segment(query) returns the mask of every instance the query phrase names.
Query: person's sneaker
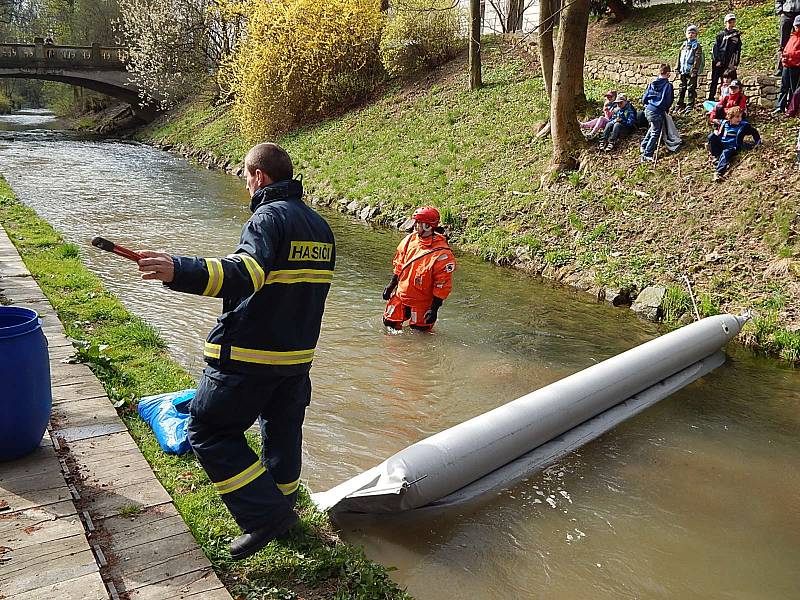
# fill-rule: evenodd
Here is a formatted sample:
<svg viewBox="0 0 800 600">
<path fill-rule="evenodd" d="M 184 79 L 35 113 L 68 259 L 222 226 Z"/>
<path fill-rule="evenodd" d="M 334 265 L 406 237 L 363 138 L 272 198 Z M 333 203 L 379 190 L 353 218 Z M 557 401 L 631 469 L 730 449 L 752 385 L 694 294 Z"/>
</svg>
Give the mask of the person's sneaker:
<svg viewBox="0 0 800 600">
<path fill-rule="evenodd" d="M 601 139 L 598 145 L 598 150 L 602 151 L 606 149 L 606 141 Z"/>
<path fill-rule="evenodd" d="M 611 152 L 614 148 L 614 143 L 609 141 L 605 147 L 605 151 L 607 152 Z"/>
<path fill-rule="evenodd" d="M 644 162 L 650 163 L 654 162 L 654 157 L 650 155 L 644 154 L 642 154 L 641 159 L 641 163 L 646 163 Z"/>
<path fill-rule="evenodd" d="M 720 181 L 723 177 L 723 174 L 717 171 L 718 172 L 715 172 L 712 178 L 712 181 L 716 182 Z"/>
<path fill-rule="evenodd" d="M 281 517 L 281 518 L 251 532 L 246 532 L 233 540 L 230 545 L 231 556 L 233 560 L 240 560 L 249 557 L 264 547 L 271 541 L 282 537 L 297 523 L 299 519 L 296 513 L 292 510 Z"/>
<path fill-rule="evenodd" d="M 693 110 L 693 106 L 686 106 L 683 110 L 683 114 L 685 115 L 689 115 Z"/>
</svg>

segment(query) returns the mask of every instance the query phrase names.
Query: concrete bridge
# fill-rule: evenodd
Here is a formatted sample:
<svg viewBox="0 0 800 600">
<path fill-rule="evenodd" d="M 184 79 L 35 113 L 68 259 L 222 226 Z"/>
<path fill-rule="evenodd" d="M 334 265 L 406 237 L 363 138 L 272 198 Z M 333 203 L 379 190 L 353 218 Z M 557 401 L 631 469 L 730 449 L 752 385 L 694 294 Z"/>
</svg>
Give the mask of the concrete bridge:
<svg viewBox="0 0 800 600">
<path fill-rule="evenodd" d="M 157 111 L 153 108 L 141 106 L 140 90 L 131 82 L 125 65 L 126 59 L 126 49 L 118 47 L 107 47 L 96 44 L 89 46 L 59 46 L 45 44 L 41 38 L 37 38 L 33 44 L 0 44 L 0 78 L 24 78 L 54 81 L 82 87 L 111 96 L 129 104 L 137 116 L 147 121 L 153 120 Z"/>
</svg>

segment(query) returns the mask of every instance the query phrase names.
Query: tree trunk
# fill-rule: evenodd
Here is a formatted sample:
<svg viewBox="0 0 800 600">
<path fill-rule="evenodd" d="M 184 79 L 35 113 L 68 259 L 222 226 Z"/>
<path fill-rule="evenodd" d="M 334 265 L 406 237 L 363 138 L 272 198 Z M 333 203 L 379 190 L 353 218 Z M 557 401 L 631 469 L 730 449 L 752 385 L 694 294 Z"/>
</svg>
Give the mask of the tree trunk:
<svg viewBox="0 0 800 600">
<path fill-rule="evenodd" d="M 555 171 L 573 170 L 576 166 L 581 139 L 577 118 L 575 102 L 576 96 L 582 89 L 585 49 L 589 15 L 590 0 L 576 0 L 566 5 L 562 13 L 555 56 L 551 108 L 551 123 L 553 144 L 552 167 Z"/>
<path fill-rule="evenodd" d="M 542 72 L 548 98 L 552 98 L 552 85 L 554 60 L 552 4 L 554 0 L 540 0 L 539 9 L 538 43 L 539 49 L 539 55 Z"/>
<path fill-rule="evenodd" d="M 481 32 L 481 21 L 480 0 L 470 0 L 470 31 L 469 54 L 470 84 L 470 90 L 476 90 L 482 87 L 481 60 L 480 36 Z"/>
<path fill-rule="evenodd" d="M 521 30 L 522 28 L 523 15 L 525 6 L 525 0 L 508 0 L 508 10 L 505 30 L 508 32 L 513 32 Z"/>
</svg>

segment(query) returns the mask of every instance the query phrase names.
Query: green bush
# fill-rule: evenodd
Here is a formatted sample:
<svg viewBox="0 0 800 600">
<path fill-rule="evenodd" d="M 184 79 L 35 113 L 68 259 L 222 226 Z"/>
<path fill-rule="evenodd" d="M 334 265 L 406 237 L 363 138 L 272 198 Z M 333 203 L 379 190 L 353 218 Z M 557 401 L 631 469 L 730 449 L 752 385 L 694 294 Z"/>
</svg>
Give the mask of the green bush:
<svg viewBox="0 0 800 600">
<path fill-rule="evenodd" d="M 408 76 L 421 70 L 433 67 L 455 56 L 463 43 L 460 35 L 459 18 L 459 10 L 453 0 L 403 0 L 394 4 L 395 13 L 384 30 L 380 45 L 380 56 L 387 73 L 393 76 Z"/>
</svg>

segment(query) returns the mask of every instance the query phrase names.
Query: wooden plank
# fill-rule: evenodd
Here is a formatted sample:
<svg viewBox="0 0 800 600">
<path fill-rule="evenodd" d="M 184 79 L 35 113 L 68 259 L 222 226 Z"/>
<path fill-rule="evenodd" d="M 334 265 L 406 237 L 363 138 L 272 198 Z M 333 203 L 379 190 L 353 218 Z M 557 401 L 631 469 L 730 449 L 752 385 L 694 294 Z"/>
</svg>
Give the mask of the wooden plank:
<svg viewBox="0 0 800 600">
<path fill-rule="evenodd" d="M 41 587 L 13 596 L 14 600 L 40 600 L 47 599 L 70 600 L 108 600 L 109 596 L 105 586 L 99 573 L 91 573 L 82 576 Z"/>
<path fill-rule="evenodd" d="M 219 580 L 214 572 L 210 568 L 201 571 L 197 571 L 172 577 L 162 581 L 133 589 L 127 592 L 129 600 L 170 600 L 174 599 L 187 600 L 231 600 L 231 596 Z"/>
<path fill-rule="evenodd" d="M 3 566 L 3 570 L 0 574 L 0 587 L 7 596 L 16 598 L 16 595 L 99 571 L 94 555 L 88 546 L 85 536 L 81 530 L 79 534 L 53 541 L 45 545 L 35 545 L 17 550 L 13 549 L 5 554 L 3 558 L 11 558 Z"/>
<path fill-rule="evenodd" d="M 133 516 L 115 516 L 99 521 L 104 531 L 112 536 L 111 550 L 115 553 L 119 553 L 132 547 L 179 534 L 189 530 L 173 505 L 169 504 L 147 509 Z M 194 541 L 188 548 L 195 547 Z"/>
<path fill-rule="evenodd" d="M 71 497 L 66 499 L 47 504 L 41 504 L 34 507 L 0 513 L 0 529 L 6 521 L 13 523 L 19 513 L 29 510 L 38 510 L 45 511 L 50 514 L 55 518 L 61 518 L 75 516 L 77 512 Z"/>
<path fill-rule="evenodd" d="M 131 555 L 128 560 L 129 564 L 124 567 L 125 571 L 122 575 L 123 589 L 129 593 L 133 590 L 153 585 L 164 585 L 168 583 L 174 589 L 173 578 L 196 574 L 198 579 L 204 579 L 208 583 L 210 578 L 203 578 L 202 575 L 213 572 L 208 560 L 199 548 L 192 551 L 178 554 L 170 552 L 169 542 L 164 541 L 163 545 L 150 549 L 146 547 L 137 547 L 142 551 Z M 215 584 L 212 579 L 209 586 L 213 589 Z"/>
<path fill-rule="evenodd" d="M 57 371 L 57 377 L 51 377 L 51 383 L 53 388 L 78 384 L 93 381 L 97 382 L 97 378 L 87 366 L 82 364 L 73 364 L 71 365 L 65 365 Z"/>
<path fill-rule="evenodd" d="M 17 550 L 38 545 L 48 545 L 52 542 L 78 535 L 85 536 L 84 529 L 79 519 L 74 516 L 67 518 L 58 518 L 49 511 L 39 508 L 34 508 L 16 513 L 13 520 L 0 521 L 0 545 Z"/>
<path fill-rule="evenodd" d="M 104 488 L 98 490 L 84 491 L 91 503 L 89 510 L 94 518 L 103 518 L 118 515 L 123 508 L 127 509 L 132 506 L 151 507 L 172 502 L 171 498 L 157 480 L 153 476 L 152 483 L 148 480 L 137 481 L 127 485 L 112 490 Z"/>
<path fill-rule="evenodd" d="M 89 398 L 106 397 L 105 390 L 96 378 L 92 377 L 93 379 L 75 383 L 74 385 L 53 387 L 52 389 L 53 405 L 63 402 L 70 402 L 84 398 Z"/>
</svg>

